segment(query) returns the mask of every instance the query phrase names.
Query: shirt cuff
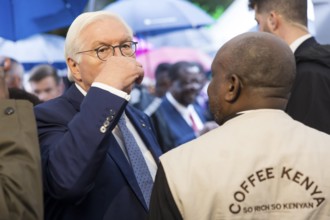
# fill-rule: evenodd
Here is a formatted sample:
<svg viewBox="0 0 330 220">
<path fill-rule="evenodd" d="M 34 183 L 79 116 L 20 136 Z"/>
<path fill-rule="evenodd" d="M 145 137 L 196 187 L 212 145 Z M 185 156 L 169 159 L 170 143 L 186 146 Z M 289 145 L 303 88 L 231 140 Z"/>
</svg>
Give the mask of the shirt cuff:
<svg viewBox="0 0 330 220">
<path fill-rule="evenodd" d="M 95 82 L 90 86 L 95 87 L 96 87 L 107 91 L 111 93 L 127 100 L 128 102 L 130 99 L 130 95 L 125 92 L 112 87 L 103 83 L 97 82 Z"/>
</svg>

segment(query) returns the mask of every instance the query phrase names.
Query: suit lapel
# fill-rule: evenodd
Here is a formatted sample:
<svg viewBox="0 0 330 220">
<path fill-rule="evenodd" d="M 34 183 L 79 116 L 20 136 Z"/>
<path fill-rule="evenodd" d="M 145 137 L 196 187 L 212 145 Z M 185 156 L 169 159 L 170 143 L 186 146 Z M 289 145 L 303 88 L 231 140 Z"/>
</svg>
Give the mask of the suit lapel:
<svg viewBox="0 0 330 220">
<path fill-rule="evenodd" d="M 117 165 L 121 171 L 135 194 L 143 205 L 146 211 L 148 210 L 147 206 L 145 202 L 141 191 L 136 180 L 134 173 L 128 161 L 118 143 L 112 133 L 109 133 L 109 137 L 103 144 L 111 146 L 108 151 L 108 154 Z M 144 115 L 135 114 L 130 106 L 126 106 L 126 114 L 130 119 L 133 125 L 141 137 L 144 142 L 146 146 L 151 152 L 156 162 L 159 162 L 159 157 L 161 154 L 160 148 L 157 148 L 158 144 L 153 135 L 152 130 L 150 126 L 147 122 L 147 118 L 143 117 Z M 80 111 L 80 106 L 83 101 L 84 97 L 82 93 L 78 89 L 73 83 L 69 88 L 62 97 L 67 99 L 78 112 Z"/>
<path fill-rule="evenodd" d="M 132 169 L 123 152 L 115 138 L 112 133 L 109 133 L 109 138 L 106 138 L 104 142 L 101 144 L 104 144 L 112 147 L 109 147 L 108 154 L 117 165 L 123 174 L 131 188 L 138 198 L 143 205 L 147 212 L 148 209 L 146 205 L 141 191 L 139 187 Z M 80 110 L 80 106 L 83 101 L 84 97 L 82 93 L 76 87 L 73 83 L 63 95 L 63 98 L 67 99 L 72 105 L 78 113 Z"/>
</svg>

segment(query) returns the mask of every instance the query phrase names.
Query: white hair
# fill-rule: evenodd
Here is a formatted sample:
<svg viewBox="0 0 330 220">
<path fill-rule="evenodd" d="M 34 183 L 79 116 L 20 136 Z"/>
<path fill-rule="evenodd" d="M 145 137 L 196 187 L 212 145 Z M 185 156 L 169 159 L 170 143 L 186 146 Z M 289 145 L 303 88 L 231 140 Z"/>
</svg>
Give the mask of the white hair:
<svg viewBox="0 0 330 220">
<path fill-rule="evenodd" d="M 23 76 L 25 71 L 24 67 L 21 63 L 16 60 L 12 58 L 9 59 L 11 59 L 11 63 L 10 68 L 8 71 L 9 74 L 12 75 L 16 75 L 21 79 L 23 79 Z"/>
<path fill-rule="evenodd" d="M 112 19 L 117 21 L 121 23 L 125 26 L 132 36 L 133 36 L 133 34 L 132 30 L 124 20 L 117 15 L 106 11 L 98 11 L 94 12 L 89 12 L 83 13 L 76 18 L 71 25 L 67 33 L 65 44 L 65 55 L 66 61 L 69 57 L 79 63 L 80 61 L 80 55 L 76 53 L 81 50 L 84 46 L 84 42 L 81 42 L 80 37 L 80 33 L 89 25 L 98 21 L 105 19 Z M 68 65 L 67 66 L 68 71 L 67 74 L 68 78 L 70 81 L 74 81 L 73 78 L 72 74 Z"/>
</svg>

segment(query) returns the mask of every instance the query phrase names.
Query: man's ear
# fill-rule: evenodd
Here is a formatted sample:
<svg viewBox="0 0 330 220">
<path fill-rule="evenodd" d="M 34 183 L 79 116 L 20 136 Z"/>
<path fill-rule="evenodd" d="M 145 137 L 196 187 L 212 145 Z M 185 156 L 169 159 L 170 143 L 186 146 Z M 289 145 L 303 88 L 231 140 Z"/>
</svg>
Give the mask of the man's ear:
<svg viewBox="0 0 330 220">
<path fill-rule="evenodd" d="M 238 76 L 235 74 L 234 74 L 230 76 L 229 77 L 227 81 L 227 87 L 226 91 L 225 100 L 231 103 L 235 102 L 238 98 L 239 98 L 242 85 L 240 80 Z"/>
<path fill-rule="evenodd" d="M 78 81 L 81 81 L 81 77 L 79 68 L 77 62 L 72 59 L 73 58 L 68 57 L 67 59 L 67 63 L 73 78 Z"/>
<path fill-rule="evenodd" d="M 276 12 L 272 11 L 271 11 L 267 19 L 267 23 L 269 28 L 271 32 L 275 32 L 278 28 L 279 24 L 279 16 Z"/>
</svg>

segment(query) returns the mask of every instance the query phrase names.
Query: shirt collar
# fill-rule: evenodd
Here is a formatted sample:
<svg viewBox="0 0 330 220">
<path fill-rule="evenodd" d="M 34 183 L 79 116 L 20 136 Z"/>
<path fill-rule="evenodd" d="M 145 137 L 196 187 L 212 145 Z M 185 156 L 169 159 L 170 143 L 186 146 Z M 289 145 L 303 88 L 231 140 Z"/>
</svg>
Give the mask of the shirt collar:
<svg viewBox="0 0 330 220">
<path fill-rule="evenodd" d="M 189 114 L 189 109 L 192 107 L 191 104 L 187 106 L 187 107 L 179 103 L 173 96 L 170 92 L 167 92 L 166 95 L 166 97 L 169 101 L 182 115 Z"/>
<path fill-rule="evenodd" d="M 311 34 L 307 34 L 305 35 L 304 35 L 300 37 L 294 41 L 290 44 L 290 47 L 293 53 L 294 53 L 301 44 L 306 40 L 312 37 L 312 35 Z"/>
<path fill-rule="evenodd" d="M 76 82 L 75 85 L 80 92 L 85 96 L 86 96 L 87 92 L 86 91 L 81 88 L 83 87 L 80 87 Z"/>
</svg>

